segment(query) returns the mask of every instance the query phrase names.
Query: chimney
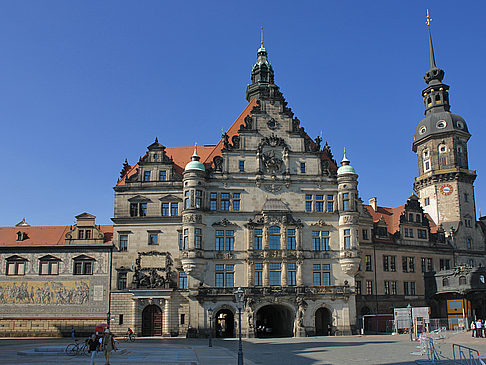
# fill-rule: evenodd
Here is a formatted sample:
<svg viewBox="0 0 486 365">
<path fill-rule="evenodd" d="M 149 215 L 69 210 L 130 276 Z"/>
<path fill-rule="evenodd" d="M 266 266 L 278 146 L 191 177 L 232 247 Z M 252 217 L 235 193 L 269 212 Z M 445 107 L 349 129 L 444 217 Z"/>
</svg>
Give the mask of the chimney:
<svg viewBox="0 0 486 365">
<path fill-rule="evenodd" d="M 369 199 L 369 204 L 373 209 L 376 213 L 377 209 L 377 197 L 373 197 Z"/>
</svg>

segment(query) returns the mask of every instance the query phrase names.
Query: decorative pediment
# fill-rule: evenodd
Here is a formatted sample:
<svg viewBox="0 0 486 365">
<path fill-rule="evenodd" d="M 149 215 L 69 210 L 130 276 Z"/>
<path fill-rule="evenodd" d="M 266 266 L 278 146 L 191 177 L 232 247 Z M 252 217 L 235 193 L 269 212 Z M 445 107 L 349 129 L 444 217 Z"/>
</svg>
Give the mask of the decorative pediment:
<svg viewBox="0 0 486 365">
<path fill-rule="evenodd" d="M 127 200 L 131 203 L 151 202 L 152 202 L 149 198 L 139 195 L 137 195 Z"/>
<path fill-rule="evenodd" d="M 89 256 L 82 254 L 84 255 L 80 255 L 73 258 L 73 260 L 78 260 L 95 261 L 95 259 Z"/>
<path fill-rule="evenodd" d="M 213 223 L 212 226 L 221 226 L 225 227 L 230 226 L 239 226 L 236 223 L 232 222 L 230 222 L 227 218 L 223 218 L 221 221 Z"/>
<path fill-rule="evenodd" d="M 182 202 L 183 200 L 175 195 L 169 194 L 170 195 L 163 196 L 163 197 L 159 199 L 161 202 Z"/>
<path fill-rule="evenodd" d="M 46 255 L 40 258 L 38 259 L 41 261 L 62 261 L 61 259 L 51 255 Z"/>
<path fill-rule="evenodd" d="M 280 147 L 285 147 L 289 150 L 290 150 L 284 139 L 273 135 L 269 137 L 263 137 L 260 142 L 258 146 L 258 151 L 261 152 L 263 151 L 263 147 L 268 146 L 273 147 L 282 146 Z"/>
<path fill-rule="evenodd" d="M 8 261 L 29 261 L 25 258 L 17 255 L 12 255 L 14 256 L 11 256 L 5 259 Z"/>
</svg>

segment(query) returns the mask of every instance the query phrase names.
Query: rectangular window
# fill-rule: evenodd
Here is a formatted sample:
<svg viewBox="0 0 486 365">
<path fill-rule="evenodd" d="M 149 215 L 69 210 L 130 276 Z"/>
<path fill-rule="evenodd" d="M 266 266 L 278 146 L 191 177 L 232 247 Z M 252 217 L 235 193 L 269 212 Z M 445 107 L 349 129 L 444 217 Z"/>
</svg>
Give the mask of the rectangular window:
<svg viewBox="0 0 486 365">
<path fill-rule="evenodd" d="M 449 270 L 450 268 L 450 260 L 448 259 L 440 259 L 440 270 Z"/>
<path fill-rule="evenodd" d="M 313 285 L 316 286 L 329 286 L 330 284 L 330 265 L 328 264 L 313 264 Z"/>
<path fill-rule="evenodd" d="M 183 250 L 184 245 L 183 244 L 183 234 L 179 232 L 179 250 Z"/>
<path fill-rule="evenodd" d="M 230 194 L 228 193 L 221 193 L 220 210 L 223 211 L 229 211 L 230 205 Z"/>
<path fill-rule="evenodd" d="M 421 260 L 421 272 L 423 273 L 427 272 L 426 259 L 427 258 L 422 257 Z"/>
<path fill-rule="evenodd" d="M 424 199 L 424 205 L 426 206 L 430 205 L 430 197 L 429 199 L 428 197 Z"/>
<path fill-rule="evenodd" d="M 188 229 L 186 229 L 188 228 L 184 229 L 183 242 L 183 248 L 184 250 L 188 249 L 188 239 L 189 241 L 188 233 Z"/>
<path fill-rule="evenodd" d="M 255 263 L 254 266 L 254 285 L 257 286 L 262 286 L 263 284 L 262 278 L 263 274 L 263 264 L 261 263 Z"/>
<path fill-rule="evenodd" d="M 216 211 L 217 209 L 217 193 L 210 193 L 210 210 L 212 211 Z"/>
<path fill-rule="evenodd" d="M 384 295 L 390 295 L 390 281 L 386 280 L 385 282 L 384 280 Z"/>
<path fill-rule="evenodd" d="M 403 272 L 415 272 L 415 258 L 413 257 L 404 257 L 406 256 L 402 257 L 402 268 Z"/>
<path fill-rule="evenodd" d="M 77 260 L 74 263 L 73 274 L 76 275 L 92 275 L 93 271 L 93 261 Z"/>
<path fill-rule="evenodd" d="M 123 290 L 127 288 L 127 272 L 118 272 L 117 283 L 117 289 L 119 290 Z"/>
<path fill-rule="evenodd" d="M 413 216 L 414 217 L 413 213 L 409 213 L 409 220 L 408 218 L 409 222 L 414 222 Z"/>
<path fill-rule="evenodd" d="M 343 196 L 343 210 L 346 211 L 350 209 L 349 202 L 349 193 L 343 193 L 342 198 Z"/>
<path fill-rule="evenodd" d="M 123 325 L 124 321 L 124 317 L 123 314 L 119 314 L 119 325 Z"/>
<path fill-rule="evenodd" d="M 350 229 L 345 229 L 344 232 L 344 249 L 350 249 L 351 243 Z"/>
<path fill-rule="evenodd" d="M 306 200 L 305 203 L 306 212 L 312 212 L 312 195 L 308 194 L 306 194 L 305 199 Z"/>
<path fill-rule="evenodd" d="M 244 161 L 240 160 L 239 163 L 239 170 L 240 172 L 244 172 L 245 170 Z"/>
<path fill-rule="evenodd" d="M 159 181 L 166 181 L 167 179 L 167 172 L 165 170 L 161 170 L 160 172 L 159 170 Z"/>
<path fill-rule="evenodd" d="M 255 229 L 254 232 L 254 249 L 257 250 L 261 250 L 262 248 L 262 229 Z"/>
<path fill-rule="evenodd" d="M 277 286 L 281 285 L 281 264 L 279 263 L 269 263 L 270 285 L 273 286 Z"/>
<path fill-rule="evenodd" d="M 391 281 L 391 295 L 397 295 L 398 293 L 398 288 L 397 290 L 398 284 L 398 282 L 396 281 Z"/>
<path fill-rule="evenodd" d="M 202 207 L 202 191 L 200 190 L 196 190 L 195 194 L 196 196 L 195 201 L 195 205 L 198 209 Z"/>
<path fill-rule="evenodd" d="M 234 230 L 216 230 L 216 250 L 221 251 L 233 251 L 234 249 Z"/>
<path fill-rule="evenodd" d="M 120 234 L 119 237 L 119 251 L 122 252 L 126 252 L 128 247 L 128 235 L 126 234 Z"/>
<path fill-rule="evenodd" d="M 366 229 L 363 229 L 362 232 L 363 240 L 369 240 L 369 233 L 367 232 L 370 232 Z"/>
<path fill-rule="evenodd" d="M 158 234 L 154 233 L 150 233 L 152 234 L 149 234 L 149 239 L 148 244 L 151 245 L 158 245 Z"/>
<path fill-rule="evenodd" d="M 81 228 L 78 232 L 78 239 L 84 239 L 84 230 L 81 230 Z"/>
<path fill-rule="evenodd" d="M 324 196 L 322 195 L 316 195 L 315 208 L 317 213 L 318 212 L 323 212 L 324 208 Z"/>
<path fill-rule="evenodd" d="M 422 215 L 418 214 L 416 216 L 416 223 L 420 223 L 421 221 L 421 216 Z"/>
<path fill-rule="evenodd" d="M 390 271 L 395 272 L 396 272 L 396 256 L 390 256 Z"/>
<path fill-rule="evenodd" d="M 366 280 L 366 295 L 373 295 L 373 281 L 371 280 Z"/>
<path fill-rule="evenodd" d="M 162 211 L 161 209 L 162 216 L 169 216 L 170 207 L 169 203 L 162 203 L 162 209 L 161 207 Z"/>
<path fill-rule="evenodd" d="M 429 272 L 433 272 L 434 270 L 432 258 L 427 258 L 427 271 Z"/>
<path fill-rule="evenodd" d="M 240 209 L 240 193 L 233 193 L 233 211 L 239 211 Z"/>
<path fill-rule="evenodd" d="M 409 237 L 412 238 L 414 237 L 414 229 L 410 228 L 409 231 Z"/>
<path fill-rule="evenodd" d="M 181 314 L 180 317 L 180 325 L 184 325 L 185 323 L 185 314 Z"/>
<path fill-rule="evenodd" d="M 383 271 L 387 272 L 391 270 L 388 269 L 390 269 L 389 264 L 389 257 L 391 256 L 383 255 Z"/>
<path fill-rule="evenodd" d="M 373 271 L 372 256 L 370 255 L 366 255 L 365 258 L 365 271 Z"/>
<path fill-rule="evenodd" d="M 331 212 L 330 213 L 334 211 L 334 196 L 332 195 L 327 195 L 327 212 Z"/>
<path fill-rule="evenodd" d="M 146 182 L 150 181 L 151 172 L 149 171 L 145 171 L 144 173 L 144 177 L 143 181 Z"/>
<path fill-rule="evenodd" d="M 86 230 L 85 233 L 85 238 L 87 239 L 91 239 L 91 230 Z"/>
<path fill-rule="evenodd" d="M 287 232 L 287 249 L 290 250 L 295 250 L 296 248 L 296 230 L 294 229 L 288 229 Z"/>
<path fill-rule="evenodd" d="M 271 226 L 269 229 L 269 249 L 276 250 L 276 249 L 280 249 L 280 227 L 276 226 Z"/>
<path fill-rule="evenodd" d="M 356 280 L 356 293 L 357 295 L 361 295 L 362 291 L 362 282 L 360 280 Z"/>
<path fill-rule="evenodd" d="M 43 260 L 41 261 L 40 262 L 39 275 L 58 275 L 59 271 L 59 261 L 55 260 Z"/>
<path fill-rule="evenodd" d="M 140 203 L 139 206 L 139 216 L 146 216 L 147 214 L 147 203 Z"/>
<path fill-rule="evenodd" d="M 215 283 L 216 287 L 233 287 L 234 285 L 234 265 L 232 264 L 216 264 L 215 267 Z"/>
<path fill-rule="evenodd" d="M 189 209 L 190 207 L 190 191 L 185 191 L 184 196 L 185 196 L 184 201 L 184 209 Z"/>
<path fill-rule="evenodd" d="M 427 237 L 427 231 L 422 229 L 418 229 L 417 232 L 417 237 L 420 239 L 426 239 Z"/>
<path fill-rule="evenodd" d="M 194 240 L 195 248 L 197 249 L 201 249 L 202 247 L 202 230 L 199 228 L 195 228 L 195 235 Z"/>
<path fill-rule="evenodd" d="M 288 280 L 288 285 L 291 286 L 295 286 L 296 284 L 296 263 L 289 263 L 287 264 L 288 274 L 287 276 Z"/>
<path fill-rule="evenodd" d="M 171 216 L 178 216 L 178 203 L 172 203 L 170 204 L 171 208 Z"/>
<path fill-rule="evenodd" d="M 187 274 L 184 272 L 179 272 L 179 289 L 187 289 Z"/>
<path fill-rule="evenodd" d="M 306 171 L 306 166 L 305 162 L 301 162 L 300 165 L 300 169 L 301 173 L 305 173 Z"/>
<path fill-rule="evenodd" d="M 329 231 L 313 231 L 312 234 L 313 250 L 316 251 L 329 251 Z"/>
</svg>

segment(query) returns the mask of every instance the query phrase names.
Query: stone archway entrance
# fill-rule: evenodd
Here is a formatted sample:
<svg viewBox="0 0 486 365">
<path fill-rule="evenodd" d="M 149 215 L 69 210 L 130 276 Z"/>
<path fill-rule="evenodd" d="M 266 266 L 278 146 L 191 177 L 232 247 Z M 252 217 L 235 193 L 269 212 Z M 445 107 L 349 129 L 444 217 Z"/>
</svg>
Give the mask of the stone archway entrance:
<svg viewBox="0 0 486 365">
<path fill-rule="evenodd" d="M 282 305 L 266 305 L 258 310 L 256 314 L 256 337 L 292 337 L 293 335 L 294 315 L 289 308 Z"/>
<path fill-rule="evenodd" d="M 161 308 L 156 305 L 149 305 L 145 307 L 142 313 L 142 336 L 162 336 L 162 312 Z"/>
<path fill-rule="evenodd" d="M 215 322 L 215 329 L 216 337 L 220 337 L 225 338 L 234 337 L 234 315 L 232 311 L 228 309 L 221 309 L 216 313 Z"/>
<path fill-rule="evenodd" d="M 315 325 L 316 335 L 319 336 L 327 336 L 331 334 L 332 324 L 332 318 L 329 309 L 322 307 L 316 311 L 315 316 Z"/>
</svg>

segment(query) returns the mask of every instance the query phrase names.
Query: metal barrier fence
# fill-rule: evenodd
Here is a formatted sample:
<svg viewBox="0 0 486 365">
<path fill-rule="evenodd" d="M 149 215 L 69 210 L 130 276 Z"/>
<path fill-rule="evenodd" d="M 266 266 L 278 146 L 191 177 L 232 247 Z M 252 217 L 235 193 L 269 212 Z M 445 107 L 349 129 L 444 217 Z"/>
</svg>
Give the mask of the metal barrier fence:
<svg viewBox="0 0 486 365">
<path fill-rule="evenodd" d="M 481 359 L 479 351 L 468 347 L 456 344 L 453 344 L 453 356 L 454 364 L 469 365 L 486 365 L 484 361 Z"/>
</svg>

